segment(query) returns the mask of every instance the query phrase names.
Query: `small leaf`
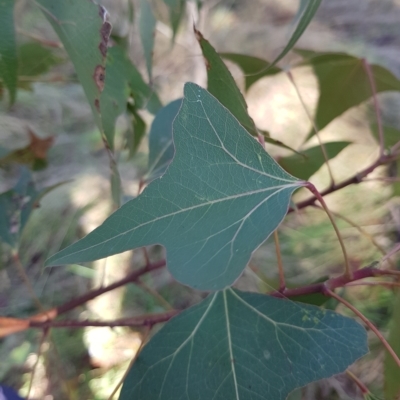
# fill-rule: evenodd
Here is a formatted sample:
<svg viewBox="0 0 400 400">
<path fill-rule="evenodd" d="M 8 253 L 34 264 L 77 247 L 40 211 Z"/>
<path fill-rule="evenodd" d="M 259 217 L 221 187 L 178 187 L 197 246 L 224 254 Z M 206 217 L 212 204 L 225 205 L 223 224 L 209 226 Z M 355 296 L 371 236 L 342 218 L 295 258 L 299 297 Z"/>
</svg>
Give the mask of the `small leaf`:
<svg viewBox="0 0 400 400">
<path fill-rule="evenodd" d="M 13 247 L 16 247 L 23 230 L 33 209 L 37 207 L 40 200 L 44 195 L 60 185 L 58 184 L 38 191 L 35 189 L 31 174 L 28 169 L 22 168 L 21 176 L 15 186 L 7 192 L 0 194 L 0 238 L 6 243 Z"/>
<path fill-rule="evenodd" d="M 38 43 L 34 42 L 29 42 L 31 43 L 26 43 L 20 46 L 18 50 L 18 62 L 19 60 L 18 73 L 20 75 L 29 77 L 41 75 L 49 71 L 50 68 L 58 64 L 61 60 L 55 56 L 53 51 L 46 47 L 45 47 Z"/>
<path fill-rule="evenodd" d="M 300 2 L 299 11 L 294 19 L 298 21 L 298 24 L 290 39 L 288 43 L 285 47 L 281 52 L 270 65 L 269 68 L 271 68 L 277 64 L 294 46 L 306 29 L 313 18 L 320 5 L 322 0 L 303 0 Z"/>
<path fill-rule="evenodd" d="M 32 167 L 39 161 L 46 161 L 48 151 L 54 143 L 54 138 L 53 136 L 45 138 L 42 138 L 36 135 L 32 130 L 28 128 L 29 143 L 26 147 L 12 151 L 5 154 L 4 157 L 0 157 L 0 166 L 4 166 L 15 163 L 20 164 L 24 164 L 28 165 Z"/>
<path fill-rule="evenodd" d="M 387 352 L 385 352 L 384 369 L 384 385 L 385 399 L 390 400 L 397 400 L 400 396 L 400 386 L 399 375 L 400 369 L 391 355 Z M 398 292 L 393 305 L 393 310 L 388 341 L 390 346 L 400 358 L 400 292 Z"/>
<path fill-rule="evenodd" d="M 14 16 L 13 16 L 15 0 L 2 0 L 0 3 L 0 77 L 10 93 L 10 105 L 15 102 L 17 86 L 17 78 L 18 64 L 16 44 L 14 24 Z"/>
<path fill-rule="evenodd" d="M 265 142 L 275 146 L 280 147 L 295 153 L 299 155 L 300 156 L 302 156 L 302 153 L 289 146 L 278 140 L 271 138 L 269 132 L 264 130 L 261 130 L 259 129 L 260 134 L 262 134 Z"/>
<path fill-rule="evenodd" d="M 67 1 L 41 0 L 36 0 L 48 20 L 59 37 L 73 64 L 91 107 L 97 125 L 102 132 L 102 126 L 100 114 L 100 94 L 104 87 L 106 57 L 108 40 L 111 32 L 111 26 L 106 20 L 106 11 L 103 7 L 96 4 L 91 1 L 71 0 Z"/>
<path fill-rule="evenodd" d="M 311 148 L 304 150 L 301 155 L 294 155 L 280 158 L 279 163 L 286 171 L 301 179 L 307 180 L 325 164 L 325 159 L 322 150 L 320 146 L 316 146 Z M 332 142 L 323 144 L 324 146 L 329 160 L 335 157 L 345 148 L 351 143 L 349 142 Z"/>
<path fill-rule="evenodd" d="M 320 131 L 332 121 L 349 109 L 369 99 L 372 95 L 369 79 L 363 64 L 363 60 L 343 53 L 319 53 L 297 50 L 298 53 L 311 57 L 299 65 L 311 65 L 318 80 L 320 93 L 315 119 L 316 125 Z M 371 69 L 376 85 L 376 89 L 377 93 L 385 91 L 395 90 L 400 91 L 400 81 L 388 70 L 378 65 L 370 65 Z M 308 138 L 312 137 L 315 133 L 313 129 L 309 134 Z"/>
<path fill-rule="evenodd" d="M 168 6 L 169 10 L 169 14 L 173 35 L 172 40 L 174 40 L 181 21 L 185 11 L 186 0 L 164 0 L 165 4 Z"/>
<path fill-rule="evenodd" d="M 232 53 L 220 53 L 220 56 L 224 58 L 229 60 L 238 65 L 243 72 L 245 77 L 245 85 L 246 91 L 257 81 L 262 78 L 268 76 L 274 75 L 283 71 L 277 66 L 270 67 L 270 63 L 265 60 L 255 57 L 247 55 Z"/>
<path fill-rule="evenodd" d="M 152 62 L 154 46 L 154 42 L 156 22 L 157 22 L 153 14 L 151 4 L 151 0 L 140 0 L 140 7 L 139 30 L 140 36 L 144 52 L 149 79 L 151 82 L 152 78 Z"/>
<path fill-rule="evenodd" d="M 304 305 L 259 294 L 241 292 L 229 289 L 211 295 L 205 300 L 172 319 L 155 335 L 142 351 L 125 379 L 119 400 L 168 400 L 172 399 L 191 400 L 261 399 L 266 400 L 285 400 L 291 391 L 308 383 L 340 373 L 360 357 L 368 352 L 366 330 L 355 321 L 330 311 L 321 310 L 314 306 Z"/>
<path fill-rule="evenodd" d="M 243 96 L 236 84 L 230 72 L 218 54 L 208 41 L 202 36 L 201 32 L 195 30 L 196 37 L 201 47 L 206 64 L 208 80 L 208 91 L 219 100 L 238 120 L 247 131 L 254 136 L 257 136 L 257 131 L 254 122 L 247 112 L 247 105 Z"/>
<path fill-rule="evenodd" d="M 182 104 L 182 99 L 178 99 L 170 103 L 161 109 L 157 114 L 152 124 L 149 135 L 149 157 L 148 170 L 146 176 L 147 181 L 153 180 L 163 174 L 172 160 L 174 155 L 174 149 L 172 131 L 173 122 Z"/>
<path fill-rule="evenodd" d="M 286 214 L 291 194 L 305 183 L 288 174 L 269 156 L 258 142 L 248 134 L 227 109 L 205 90 L 189 82 L 185 87 L 185 97 L 180 111 L 174 122 L 174 141 L 176 154 L 166 173 L 147 187 L 140 196 L 125 204 L 96 229 L 83 239 L 48 259 L 47 265 L 85 262 L 97 259 L 138 247 L 158 243 L 166 246 L 168 268 L 177 280 L 192 287 L 207 290 L 216 290 L 231 285 L 243 271 L 252 253 L 278 226 Z"/>
</svg>

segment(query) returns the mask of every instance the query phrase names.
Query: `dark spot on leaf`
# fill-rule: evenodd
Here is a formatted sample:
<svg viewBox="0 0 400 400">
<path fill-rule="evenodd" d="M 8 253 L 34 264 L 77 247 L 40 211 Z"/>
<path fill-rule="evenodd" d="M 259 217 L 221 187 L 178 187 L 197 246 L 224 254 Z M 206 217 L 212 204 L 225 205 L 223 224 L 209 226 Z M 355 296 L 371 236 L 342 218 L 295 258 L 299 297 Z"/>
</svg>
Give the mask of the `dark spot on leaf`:
<svg viewBox="0 0 400 400">
<path fill-rule="evenodd" d="M 94 102 L 95 108 L 96 108 L 99 113 L 100 111 L 100 104 L 99 99 L 96 98 Z"/>
<path fill-rule="evenodd" d="M 104 89 L 105 79 L 105 68 L 101 65 L 97 65 L 94 72 L 93 77 L 98 88 L 100 92 Z"/>
<path fill-rule="evenodd" d="M 211 69 L 211 65 L 208 59 L 204 57 L 204 61 L 206 66 L 206 69 L 209 70 Z"/>
</svg>

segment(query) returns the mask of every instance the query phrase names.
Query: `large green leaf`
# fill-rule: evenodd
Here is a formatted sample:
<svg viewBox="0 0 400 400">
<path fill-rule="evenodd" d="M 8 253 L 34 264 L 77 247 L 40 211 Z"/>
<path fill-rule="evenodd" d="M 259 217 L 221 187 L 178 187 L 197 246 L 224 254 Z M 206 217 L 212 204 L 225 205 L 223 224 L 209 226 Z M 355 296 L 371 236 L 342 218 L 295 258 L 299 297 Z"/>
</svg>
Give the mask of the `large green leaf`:
<svg viewBox="0 0 400 400">
<path fill-rule="evenodd" d="M 157 22 L 153 14 L 151 4 L 151 0 L 140 0 L 140 8 L 139 31 L 144 53 L 148 73 L 150 81 L 152 78 L 152 61 L 153 57 L 154 41 L 156 22 Z"/>
<path fill-rule="evenodd" d="M 58 35 L 74 66 L 79 79 L 82 85 L 91 107 L 97 125 L 101 131 L 102 127 L 100 112 L 100 94 L 104 87 L 107 46 L 109 37 L 111 30 L 111 26 L 106 20 L 106 12 L 104 8 L 90 1 L 73 0 L 65 1 L 43 0 L 37 0 L 44 14 Z"/>
<path fill-rule="evenodd" d="M 149 158 L 148 171 L 146 175 L 146 180 L 150 181 L 158 177 L 164 173 L 172 160 L 174 155 L 174 149 L 172 132 L 173 122 L 182 104 L 182 99 L 178 99 L 170 103 L 161 109 L 157 114 L 152 124 L 149 135 Z"/>
<path fill-rule="evenodd" d="M 270 65 L 269 68 L 273 67 L 277 63 L 291 50 L 304 32 L 308 26 L 314 16 L 320 5 L 322 0 L 301 0 L 298 13 L 295 18 L 296 23 L 297 21 L 297 26 L 295 30 L 291 36 L 287 44 L 284 48 Z"/>
<path fill-rule="evenodd" d="M 372 96 L 372 92 L 369 80 L 368 75 L 365 69 L 363 60 L 344 53 L 324 53 L 320 54 L 312 52 L 297 50 L 300 54 L 310 57 L 300 65 L 311 65 L 318 80 L 320 93 L 315 119 L 316 125 L 320 131 L 333 120 L 349 109 L 364 102 Z M 377 92 L 392 91 L 400 91 L 400 81 L 388 70 L 378 65 L 372 65 L 370 66 L 375 82 Z M 310 137 L 315 134 L 314 130 L 307 136 Z"/>
<path fill-rule="evenodd" d="M 17 83 L 17 77 L 18 65 L 16 45 L 14 25 L 14 18 L 13 13 L 15 0 L 0 0 L 0 77 L 9 91 L 10 95 L 10 104 L 14 103 L 16 95 Z"/>
<path fill-rule="evenodd" d="M 296 154 L 286 157 L 279 158 L 279 164 L 288 172 L 301 179 L 307 180 L 323 166 L 326 161 L 324 157 L 323 152 L 320 146 L 317 146 L 304 150 L 301 155 Z M 349 142 L 332 142 L 323 144 L 324 146 L 329 160 L 335 157 L 346 147 L 351 143 Z"/>
<path fill-rule="evenodd" d="M 292 390 L 313 381 L 328 377 L 343 371 L 356 360 L 368 352 L 366 330 L 354 320 L 339 315 L 331 311 L 321 310 L 314 306 L 304 305 L 259 294 L 241 292 L 229 289 L 211 295 L 201 303 L 183 312 L 169 322 L 154 336 L 141 353 L 126 378 L 119 400 L 191 400 L 213 400 L 242 399 L 284 400 Z"/>
<path fill-rule="evenodd" d="M 258 142 L 248 134 L 227 109 L 205 90 L 189 82 L 185 87 L 185 97 L 180 111 L 174 122 L 174 140 L 176 155 L 165 174 L 151 183 L 140 196 L 127 203 L 118 210 L 99 227 L 81 240 L 50 258 L 47 264 L 52 265 L 90 261 L 138 247 L 158 243 L 166 246 L 168 269 L 178 281 L 196 288 L 207 290 L 216 290 L 232 284 L 243 271 L 252 253 L 278 226 L 286 214 L 292 192 L 305 183 L 288 174 L 269 156 Z"/>
<path fill-rule="evenodd" d="M 245 77 L 245 87 L 247 91 L 255 82 L 264 77 L 274 75 L 283 71 L 280 68 L 275 66 L 269 68 L 270 63 L 265 60 L 252 56 L 240 54 L 232 53 L 220 53 L 221 57 L 229 60 L 238 65 L 243 72 Z"/>
<path fill-rule="evenodd" d="M 208 90 L 213 95 L 232 113 L 249 133 L 256 136 L 257 132 L 254 122 L 247 112 L 247 105 L 243 96 L 236 84 L 230 72 L 219 55 L 207 40 L 202 35 L 197 29 L 195 32 L 201 48 L 205 60 L 208 79 Z"/>
<path fill-rule="evenodd" d="M 386 351 L 385 355 L 384 368 L 384 375 L 385 381 L 384 385 L 385 397 L 386 400 L 398 400 L 400 396 L 400 381 L 399 379 L 400 369 L 390 354 Z M 396 297 L 393 306 L 393 312 L 389 336 L 388 340 L 393 349 L 400 358 L 400 291 Z"/>
</svg>

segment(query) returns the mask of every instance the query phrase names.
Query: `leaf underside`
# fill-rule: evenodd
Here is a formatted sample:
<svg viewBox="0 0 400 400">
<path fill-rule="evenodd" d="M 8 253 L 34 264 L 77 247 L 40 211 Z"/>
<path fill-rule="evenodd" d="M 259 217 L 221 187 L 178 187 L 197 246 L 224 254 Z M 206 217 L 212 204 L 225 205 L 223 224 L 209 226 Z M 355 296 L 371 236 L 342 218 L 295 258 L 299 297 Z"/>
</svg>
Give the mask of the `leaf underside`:
<svg viewBox="0 0 400 400">
<path fill-rule="evenodd" d="M 167 251 L 167 265 L 175 279 L 192 287 L 205 290 L 217 290 L 231 285 L 241 274 L 255 249 L 276 229 L 286 214 L 292 192 L 305 183 L 285 172 L 246 131 L 225 107 L 205 90 L 194 84 L 187 83 L 184 91 L 185 97 L 180 111 L 174 122 L 174 132 L 175 158 L 164 175 L 150 183 L 140 196 L 127 203 L 107 219 L 103 224 L 81 240 L 50 258 L 47 265 L 85 262 L 102 258 L 131 249 L 157 243 L 164 245 Z"/>
<path fill-rule="evenodd" d="M 367 352 L 366 333 L 363 327 L 353 320 L 319 308 L 259 294 L 241 292 L 229 289 L 211 295 L 201 303 L 183 312 L 165 325 L 144 348 L 126 378 L 121 393 L 119 400 L 194 400 L 224 400 L 228 399 L 245 400 L 284 400 L 290 392 L 296 388 L 343 371 L 357 359 Z"/>
</svg>

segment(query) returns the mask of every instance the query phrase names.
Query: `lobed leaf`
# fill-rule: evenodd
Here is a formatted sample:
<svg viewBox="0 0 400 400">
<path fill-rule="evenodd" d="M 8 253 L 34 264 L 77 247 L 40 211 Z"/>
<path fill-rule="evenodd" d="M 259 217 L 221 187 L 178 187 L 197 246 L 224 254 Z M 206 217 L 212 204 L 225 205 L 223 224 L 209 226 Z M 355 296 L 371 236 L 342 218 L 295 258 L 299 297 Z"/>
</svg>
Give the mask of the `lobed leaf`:
<svg viewBox="0 0 400 400">
<path fill-rule="evenodd" d="M 247 399 L 284 400 L 293 389 L 317 380 L 328 377 L 343 371 L 356 360 L 368 352 L 366 330 L 352 319 L 309 305 L 299 305 L 293 302 L 264 295 L 228 290 L 212 294 L 202 302 L 178 315 L 166 324 L 145 347 L 126 377 L 119 400 L 156 400 L 189 399 L 206 400 Z"/>
<path fill-rule="evenodd" d="M 18 75 L 17 77 L 18 67 L 18 62 L 16 44 L 14 24 L 14 16 L 13 16 L 15 0 L 2 0 L 0 3 L 0 77 L 10 93 L 10 105 L 15 102 L 17 87 Z"/>
<path fill-rule="evenodd" d="M 174 141 L 176 154 L 166 173 L 147 187 L 140 196 L 128 202 L 107 219 L 103 224 L 81 240 L 51 257 L 46 264 L 51 265 L 90 261 L 138 247 L 158 243 L 166 246 L 168 269 L 177 280 L 192 287 L 207 290 L 217 290 L 231 285 L 243 271 L 252 253 L 278 226 L 287 212 L 291 194 L 304 183 L 286 173 L 247 132 L 225 107 L 205 90 L 189 82 L 184 89 L 185 98 L 180 111 L 174 122 Z"/>
</svg>

